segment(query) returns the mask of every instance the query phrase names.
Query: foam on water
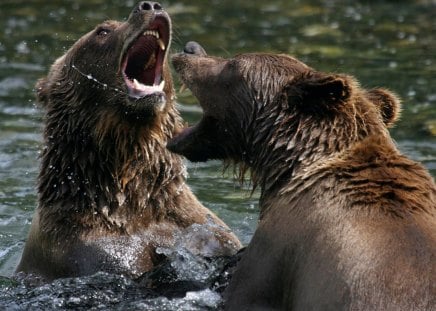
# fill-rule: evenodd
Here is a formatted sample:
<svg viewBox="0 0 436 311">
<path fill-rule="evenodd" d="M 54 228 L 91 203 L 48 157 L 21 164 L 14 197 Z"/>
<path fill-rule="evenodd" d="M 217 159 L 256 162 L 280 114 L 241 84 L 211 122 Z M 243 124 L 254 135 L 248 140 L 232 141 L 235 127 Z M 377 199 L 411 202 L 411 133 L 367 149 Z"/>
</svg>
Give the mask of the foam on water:
<svg viewBox="0 0 436 311">
<path fill-rule="evenodd" d="M 0 278 L 0 307 L 9 310 L 62 310 L 66 309 L 83 310 L 169 310 L 215 310 L 220 309 L 222 302 L 221 292 L 227 285 L 230 273 L 229 267 L 234 266 L 236 256 L 209 258 L 194 254 L 186 243 L 195 234 L 201 233 L 207 236 L 214 233 L 210 232 L 211 227 L 209 223 L 202 225 L 196 224 L 179 233 L 175 236 L 176 244 L 172 247 L 160 248 L 156 251 L 165 256 L 167 260 L 151 271 L 134 280 L 124 276 L 101 272 L 89 276 L 59 279 L 47 284 L 37 277 L 20 273 L 13 278 Z M 0 258 L 5 258 L 17 244 L 6 249 L 0 254 Z"/>
</svg>

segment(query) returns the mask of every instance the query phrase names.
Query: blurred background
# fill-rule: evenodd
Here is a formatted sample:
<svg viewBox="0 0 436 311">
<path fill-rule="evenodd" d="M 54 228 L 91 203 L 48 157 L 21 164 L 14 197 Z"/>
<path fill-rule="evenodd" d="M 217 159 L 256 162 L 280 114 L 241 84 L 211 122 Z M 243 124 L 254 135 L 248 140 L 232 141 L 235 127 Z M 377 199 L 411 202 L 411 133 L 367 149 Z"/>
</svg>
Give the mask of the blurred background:
<svg viewBox="0 0 436 311">
<path fill-rule="evenodd" d="M 193 40 L 200 42 L 210 54 L 228 57 L 241 52 L 256 51 L 292 54 L 318 70 L 349 73 L 356 76 L 364 87 L 384 86 L 399 94 L 403 101 L 402 119 L 391 132 L 403 152 L 425 164 L 436 175 L 436 1 L 403 1 L 275 0 L 263 1 L 215 0 L 187 1 L 163 1 L 162 5 L 171 15 L 173 22 L 173 37 L 172 52 L 181 51 L 186 41 Z M 60 56 L 79 38 L 105 19 L 125 20 L 137 1 L 93 0 L 50 1 L 46 0 L 1 0 L 0 7 L 0 276 L 10 276 L 20 256 L 36 203 L 35 185 L 39 162 L 38 155 L 41 148 L 41 112 L 34 102 L 33 86 L 36 80 L 46 74 L 51 63 Z M 190 176 L 188 182 L 203 203 L 214 211 L 229 224 L 245 244 L 249 242 L 257 222 L 257 194 L 250 196 L 249 187 L 242 187 L 233 180 L 231 170 L 224 174 L 220 162 L 209 162 L 205 164 L 188 163 Z M 190 122 L 195 122 L 202 115 L 190 92 L 178 96 L 183 116 Z"/>
</svg>

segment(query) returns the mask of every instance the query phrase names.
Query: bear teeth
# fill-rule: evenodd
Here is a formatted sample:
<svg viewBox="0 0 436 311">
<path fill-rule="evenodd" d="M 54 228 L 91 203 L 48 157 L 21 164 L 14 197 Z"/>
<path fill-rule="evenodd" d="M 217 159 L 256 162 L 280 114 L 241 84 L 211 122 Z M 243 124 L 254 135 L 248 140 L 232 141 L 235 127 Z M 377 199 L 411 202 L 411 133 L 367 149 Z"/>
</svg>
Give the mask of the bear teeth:
<svg viewBox="0 0 436 311">
<path fill-rule="evenodd" d="M 165 50 L 165 46 L 164 42 L 160 39 L 157 40 L 157 41 L 162 51 L 164 51 Z"/>
<path fill-rule="evenodd" d="M 158 31 L 152 30 L 146 30 L 143 34 L 144 36 L 147 35 L 155 36 L 158 40 L 160 37 Z"/>
<path fill-rule="evenodd" d="M 180 89 L 179 88 L 179 93 L 183 93 L 187 88 L 186 84 L 184 83 L 182 83 Z"/>
<path fill-rule="evenodd" d="M 143 34 L 144 36 L 148 35 L 153 36 L 157 39 L 157 43 L 159 44 L 160 49 L 164 51 L 166 47 L 164 42 L 163 41 L 160 37 L 159 32 L 155 30 L 146 30 Z"/>
<path fill-rule="evenodd" d="M 140 98 L 158 92 L 163 92 L 163 90 L 165 85 L 165 81 L 163 79 L 159 85 L 147 86 L 139 82 L 135 79 L 133 79 L 132 84 L 133 88 L 129 90 L 130 96 L 137 98 Z"/>
</svg>

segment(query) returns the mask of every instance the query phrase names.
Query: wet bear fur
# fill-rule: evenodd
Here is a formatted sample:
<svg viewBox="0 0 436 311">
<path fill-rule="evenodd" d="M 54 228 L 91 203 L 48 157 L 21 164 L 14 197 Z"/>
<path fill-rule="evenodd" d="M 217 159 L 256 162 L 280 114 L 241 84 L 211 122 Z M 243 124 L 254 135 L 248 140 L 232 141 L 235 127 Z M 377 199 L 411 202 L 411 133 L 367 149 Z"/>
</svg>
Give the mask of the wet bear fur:
<svg viewBox="0 0 436 311">
<path fill-rule="evenodd" d="M 240 262 L 226 292 L 226 310 L 436 310 L 436 278 L 436 188 L 432 178 L 424 167 L 401 154 L 386 129 L 399 117 L 400 105 L 398 98 L 386 89 L 364 90 L 353 76 L 320 72 L 289 56 L 257 53 L 244 54 L 228 59 L 208 56 L 197 47 L 173 56 L 173 64 L 181 79 L 197 98 L 204 111 L 203 119 L 170 141 L 169 148 L 195 161 L 222 159 L 238 164 L 242 172 L 251 169 L 253 184 L 260 187 L 260 217 L 257 229 Z"/>
<path fill-rule="evenodd" d="M 44 145 L 41 155 L 41 165 L 38 180 L 38 204 L 21 260 L 16 270 L 41 276 L 48 280 L 56 278 L 91 274 L 101 270 L 137 277 L 161 262 L 165 256 L 157 248 L 172 248 L 176 236 L 187 234 L 191 238 L 182 246 L 194 253 L 206 256 L 231 255 L 239 249 L 241 243 L 221 220 L 199 202 L 186 184 L 186 170 L 182 158 L 166 149 L 167 142 L 181 127 L 182 121 L 175 107 L 175 96 L 167 57 L 171 36 L 171 22 L 166 12 L 158 8 L 151 9 L 148 2 L 139 2 L 126 22 L 106 21 L 81 38 L 61 57 L 55 61 L 46 77 L 39 80 L 36 87 L 38 101 L 44 110 Z M 136 75 L 140 78 L 165 82 L 163 89 L 148 95 L 132 88 L 133 80 L 123 75 Z M 161 32 L 161 39 L 166 46 L 165 53 L 159 46 L 157 40 L 142 34 L 150 29 Z M 205 226 L 207 230 L 190 230 L 193 224 Z M 150 53 L 156 53 L 155 59 L 144 65 Z M 132 65 L 127 63 L 126 57 L 135 58 Z M 153 74 L 148 68 L 152 66 Z"/>
</svg>

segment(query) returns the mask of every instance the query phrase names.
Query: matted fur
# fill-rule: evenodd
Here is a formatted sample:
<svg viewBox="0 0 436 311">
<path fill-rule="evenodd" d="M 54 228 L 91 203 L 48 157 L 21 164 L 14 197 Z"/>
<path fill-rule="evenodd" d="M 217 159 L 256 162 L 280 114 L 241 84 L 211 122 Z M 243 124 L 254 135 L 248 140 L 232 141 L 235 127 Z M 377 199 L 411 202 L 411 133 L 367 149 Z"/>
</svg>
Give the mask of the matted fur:
<svg viewBox="0 0 436 311">
<path fill-rule="evenodd" d="M 132 99 L 128 94 L 120 65 L 129 43 L 141 36 L 156 18 L 172 27 L 166 11 L 141 10 L 141 2 L 126 22 L 106 21 L 81 38 L 61 57 L 53 64 L 47 76 L 39 80 L 36 86 L 38 100 L 44 111 L 44 145 L 41 155 L 41 166 L 38 178 L 38 204 L 21 261 L 17 270 L 40 275 L 47 279 L 88 274 L 103 270 L 137 277 L 162 261 L 163 257 L 155 249 L 172 247 L 176 237 L 183 234 L 193 224 L 203 225 L 205 230 L 193 236 L 186 247 L 189 251 L 206 256 L 233 254 L 241 245 L 237 238 L 221 220 L 199 202 L 186 184 L 186 170 L 181 157 L 166 150 L 166 143 L 182 126 L 182 121 L 175 107 L 175 95 L 168 63 L 165 57 L 162 74 L 165 85 L 162 93 Z"/>
</svg>

